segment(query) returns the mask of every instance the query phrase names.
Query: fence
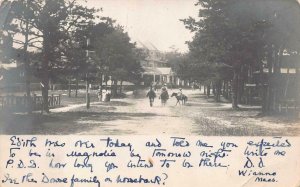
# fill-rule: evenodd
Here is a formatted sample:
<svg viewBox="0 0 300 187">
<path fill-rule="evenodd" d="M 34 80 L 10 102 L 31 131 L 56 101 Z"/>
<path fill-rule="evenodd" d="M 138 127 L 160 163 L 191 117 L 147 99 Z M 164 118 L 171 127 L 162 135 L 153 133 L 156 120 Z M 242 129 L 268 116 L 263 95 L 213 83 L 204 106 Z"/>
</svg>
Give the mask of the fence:
<svg viewBox="0 0 300 187">
<path fill-rule="evenodd" d="M 1 109 L 4 110 L 14 111 L 17 112 L 22 111 L 26 111 L 26 109 L 28 106 L 27 97 L 26 95 L 22 96 L 7 95 L 5 96 L 0 96 Z M 43 106 L 43 98 L 42 96 L 34 95 L 31 97 L 32 103 L 32 109 L 35 110 L 41 110 Z M 53 94 L 50 96 L 48 96 L 48 104 L 49 108 L 51 108 L 56 107 L 61 105 L 61 95 L 53 95 Z"/>
</svg>

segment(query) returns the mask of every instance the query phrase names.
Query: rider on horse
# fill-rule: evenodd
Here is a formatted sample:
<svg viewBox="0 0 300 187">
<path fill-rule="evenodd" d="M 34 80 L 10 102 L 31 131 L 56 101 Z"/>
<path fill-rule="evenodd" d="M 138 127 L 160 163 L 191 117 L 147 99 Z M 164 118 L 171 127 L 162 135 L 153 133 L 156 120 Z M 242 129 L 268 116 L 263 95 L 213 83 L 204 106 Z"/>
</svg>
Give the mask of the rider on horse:
<svg viewBox="0 0 300 187">
<path fill-rule="evenodd" d="M 182 92 L 182 88 L 179 88 L 179 90 L 177 94 L 182 100 L 183 93 Z"/>
</svg>

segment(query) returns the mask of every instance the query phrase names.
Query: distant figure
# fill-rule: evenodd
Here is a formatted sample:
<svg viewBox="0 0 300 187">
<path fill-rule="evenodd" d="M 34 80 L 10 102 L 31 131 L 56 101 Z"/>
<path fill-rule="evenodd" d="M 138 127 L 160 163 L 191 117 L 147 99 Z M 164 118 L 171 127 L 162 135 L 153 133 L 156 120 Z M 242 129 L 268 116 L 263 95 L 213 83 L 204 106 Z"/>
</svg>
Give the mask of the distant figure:
<svg viewBox="0 0 300 187">
<path fill-rule="evenodd" d="M 183 95 L 182 90 L 182 88 L 179 88 L 179 92 L 178 90 L 177 95 L 180 99 L 181 100 Z"/>
<path fill-rule="evenodd" d="M 158 85 L 158 81 L 152 84 L 155 84 L 153 85 L 154 89 L 154 91 L 157 91 Z"/>
<path fill-rule="evenodd" d="M 150 107 L 154 106 L 153 105 L 154 99 L 156 96 L 156 94 L 152 87 L 153 86 L 151 86 L 146 96 L 147 97 L 149 98 L 150 103 Z"/>
<path fill-rule="evenodd" d="M 167 90 L 166 87 L 162 87 L 161 92 L 159 99 L 161 99 L 161 102 L 162 106 L 165 106 L 166 103 L 169 98 L 169 95 Z"/>
<path fill-rule="evenodd" d="M 177 106 L 178 103 L 183 105 L 185 105 L 188 99 L 188 97 L 182 94 L 181 96 L 178 96 L 178 93 L 174 93 L 176 92 L 172 93 L 171 97 L 175 96 L 175 97 L 177 100 L 177 102 L 175 106 Z M 181 100 L 181 103 L 180 102 Z"/>
<path fill-rule="evenodd" d="M 192 82 L 192 90 L 195 91 L 195 86 L 196 88 L 195 82 Z"/>
<path fill-rule="evenodd" d="M 164 83 L 161 89 L 161 91 L 166 90 L 167 90 L 167 85 L 165 84 Z"/>
<path fill-rule="evenodd" d="M 101 101 L 102 101 L 102 92 L 100 87 L 97 92 L 98 100 Z"/>
<path fill-rule="evenodd" d="M 138 90 L 134 90 L 133 92 L 133 96 L 136 97 L 138 96 Z"/>
<path fill-rule="evenodd" d="M 103 91 L 102 89 L 102 101 L 106 102 L 105 101 L 107 92 L 108 91 L 104 89 Z"/>
<path fill-rule="evenodd" d="M 110 102 L 111 98 L 111 94 L 110 91 L 104 90 L 103 91 L 102 95 L 105 97 L 102 97 L 102 101 L 106 102 Z"/>
<path fill-rule="evenodd" d="M 110 102 L 111 98 L 111 93 L 109 92 L 106 93 L 105 102 Z"/>
</svg>

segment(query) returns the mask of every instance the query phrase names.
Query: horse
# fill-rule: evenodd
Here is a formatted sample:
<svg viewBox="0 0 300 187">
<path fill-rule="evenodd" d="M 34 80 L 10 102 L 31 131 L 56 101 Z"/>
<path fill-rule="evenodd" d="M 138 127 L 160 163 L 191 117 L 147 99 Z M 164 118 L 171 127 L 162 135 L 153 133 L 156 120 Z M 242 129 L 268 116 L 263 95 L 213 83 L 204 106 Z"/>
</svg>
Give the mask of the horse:
<svg viewBox="0 0 300 187">
<path fill-rule="evenodd" d="M 186 101 L 187 103 L 188 97 L 183 94 L 181 95 L 183 96 L 178 96 L 178 94 L 174 92 L 175 93 L 172 93 L 171 97 L 175 96 L 177 100 L 177 102 L 175 106 L 177 106 L 178 103 L 181 104 L 180 101 L 182 101 L 182 105 L 185 105 Z"/>
</svg>

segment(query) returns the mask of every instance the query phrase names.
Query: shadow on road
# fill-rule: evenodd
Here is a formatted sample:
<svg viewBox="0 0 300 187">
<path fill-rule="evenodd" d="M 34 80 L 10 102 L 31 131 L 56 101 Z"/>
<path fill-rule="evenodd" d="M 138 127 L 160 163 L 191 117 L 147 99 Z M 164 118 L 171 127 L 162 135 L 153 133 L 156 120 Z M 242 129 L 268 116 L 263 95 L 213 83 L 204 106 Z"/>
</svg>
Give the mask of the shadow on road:
<svg viewBox="0 0 300 187">
<path fill-rule="evenodd" d="M 99 112 L 77 111 L 70 112 L 56 113 L 51 113 L 46 115 L 36 114 L 29 115 L 21 114 L 6 114 L 5 117 L 1 116 L 1 121 L 0 123 L 1 127 L 0 134 L 67 134 L 80 133 L 81 131 L 85 131 L 93 129 L 95 127 L 103 126 L 104 128 L 103 122 L 107 121 L 122 120 L 130 120 L 133 118 L 137 118 L 154 117 L 159 115 L 152 113 L 139 113 L 117 112 Z"/>
<path fill-rule="evenodd" d="M 121 101 L 112 101 L 108 102 L 103 102 L 96 105 L 111 106 L 132 106 L 133 104 L 134 103 L 130 103 Z"/>
</svg>

